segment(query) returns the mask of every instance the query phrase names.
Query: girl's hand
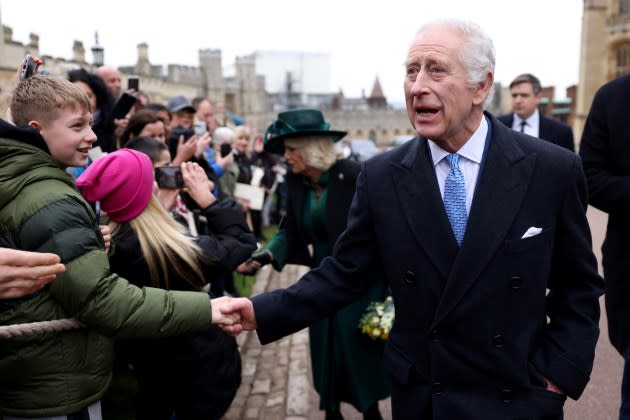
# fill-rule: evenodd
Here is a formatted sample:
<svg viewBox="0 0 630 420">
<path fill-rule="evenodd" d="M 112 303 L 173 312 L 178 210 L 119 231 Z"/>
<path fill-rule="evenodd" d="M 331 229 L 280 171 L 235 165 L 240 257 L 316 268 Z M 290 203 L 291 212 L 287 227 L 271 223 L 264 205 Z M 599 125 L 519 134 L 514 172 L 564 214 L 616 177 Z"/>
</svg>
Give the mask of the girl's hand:
<svg viewBox="0 0 630 420">
<path fill-rule="evenodd" d="M 216 199 L 211 191 L 215 185 L 208 178 L 204 170 L 197 163 L 191 162 L 185 162 L 181 164 L 182 176 L 184 180 L 184 189 L 199 206 L 202 210 L 208 207 L 216 201 Z"/>
</svg>

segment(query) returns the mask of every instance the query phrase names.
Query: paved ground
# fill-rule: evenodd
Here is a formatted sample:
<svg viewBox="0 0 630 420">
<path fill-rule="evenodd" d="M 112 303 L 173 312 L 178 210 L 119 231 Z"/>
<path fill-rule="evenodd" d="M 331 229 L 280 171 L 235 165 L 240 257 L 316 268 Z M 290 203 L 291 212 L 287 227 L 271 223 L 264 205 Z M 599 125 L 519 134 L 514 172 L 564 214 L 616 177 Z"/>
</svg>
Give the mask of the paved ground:
<svg viewBox="0 0 630 420">
<path fill-rule="evenodd" d="M 224 418 L 228 420 L 244 419 L 277 420 L 317 420 L 324 419 L 323 412 L 318 410 L 318 396 L 312 388 L 307 329 L 283 339 L 261 347 L 255 332 L 243 334 L 238 338 L 242 350 L 243 368 L 243 378 L 241 387 L 230 409 Z M 616 420 L 619 401 L 620 378 L 622 369 L 622 360 L 610 345 L 606 332 L 606 322 L 605 315 L 602 311 L 602 333 L 598 344 L 594 369 L 591 380 L 582 398 L 578 401 L 568 401 L 565 413 L 565 420 Z M 275 273 L 270 267 L 260 271 L 252 294 L 290 285 L 305 271 L 305 267 L 289 266 L 281 273 Z M 589 218 L 593 235 L 594 248 L 599 260 L 601 244 L 605 230 L 606 215 L 589 207 Z M 362 419 L 361 415 L 349 405 L 344 405 L 341 410 L 346 419 Z M 392 419 L 389 400 L 381 401 L 381 411 L 386 419 Z"/>
<path fill-rule="evenodd" d="M 601 301 L 602 315 L 600 322 L 601 333 L 596 350 L 596 356 L 591 379 L 582 397 L 577 402 L 571 400 L 566 404 L 565 415 L 566 420 L 618 420 L 618 409 L 620 402 L 620 392 L 621 376 L 623 368 L 623 360 L 611 345 L 608 339 L 603 297 Z M 600 263 L 600 274 L 601 272 L 601 246 L 606 229 L 607 215 L 589 206 L 588 215 L 593 237 L 593 248 Z"/>
</svg>

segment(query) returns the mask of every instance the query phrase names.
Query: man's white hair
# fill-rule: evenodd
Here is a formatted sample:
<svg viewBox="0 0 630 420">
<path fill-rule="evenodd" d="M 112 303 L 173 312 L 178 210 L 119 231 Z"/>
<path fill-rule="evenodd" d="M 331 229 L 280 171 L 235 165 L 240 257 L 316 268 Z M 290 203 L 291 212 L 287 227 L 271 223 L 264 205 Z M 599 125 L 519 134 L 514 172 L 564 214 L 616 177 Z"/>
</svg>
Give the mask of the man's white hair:
<svg viewBox="0 0 630 420">
<path fill-rule="evenodd" d="M 468 21 L 456 19 L 441 19 L 427 23 L 420 28 L 416 35 L 418 35 L 428 30 L 440 27 L 448 27 L 453 29 L 460 33 L 464 39 L 464 43 L 461 45 L 459 57 L 460 61 L 466 69 L 468 78 L 468 83 L 470 87 L 475 87 L 486 80 L 489 72 L 494 74 L 495 62 L 495 49 L 493 41 L 489 36 L 478 24 Z M 489 104 L 494 93 L 494 86 L 492 86 L 485 100 L 485 105 Z"/>
</svg>

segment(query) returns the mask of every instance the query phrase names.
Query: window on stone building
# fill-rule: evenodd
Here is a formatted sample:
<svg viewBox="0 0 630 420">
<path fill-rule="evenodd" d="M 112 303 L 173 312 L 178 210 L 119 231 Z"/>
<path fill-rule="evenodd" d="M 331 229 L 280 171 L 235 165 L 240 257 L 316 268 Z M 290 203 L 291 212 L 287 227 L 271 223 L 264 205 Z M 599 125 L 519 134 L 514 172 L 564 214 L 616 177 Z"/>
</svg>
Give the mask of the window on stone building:
<svg viewBox="0 0 630 420">
<path fill-rule="evenodd" d="M 619 13 L 629 13 L 630 11 L 630 0 L 619 0 Z"/>
<path fill-rule="evenodd" d="M 630 43 L 625 43 L 620 45 L 617 49 L 616 56 L 616 64 L 615 77 L 617 77 L 630 73 Z"/>
</svg>

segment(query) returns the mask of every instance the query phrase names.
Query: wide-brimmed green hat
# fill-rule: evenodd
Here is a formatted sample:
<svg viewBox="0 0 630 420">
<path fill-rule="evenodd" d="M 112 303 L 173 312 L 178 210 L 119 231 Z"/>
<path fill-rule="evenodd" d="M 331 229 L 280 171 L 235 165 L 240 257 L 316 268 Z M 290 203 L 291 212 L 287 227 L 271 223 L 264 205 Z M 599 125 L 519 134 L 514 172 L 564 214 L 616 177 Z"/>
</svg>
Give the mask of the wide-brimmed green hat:
<svg viewBox="0 0 630 420">
<path fill-rule="evenodd" d="M 264 150 L 268 152 L 280 154 L 284 154 L 284 140 L 290 138 L 298 138 L 306 136 L 322 135 L 330 138 L 335 142 L 344 137 L 347 133 L 343 131 L 338 131 L 330 130 L 330 124 L 325 121 L 321 111 L 313 109 L 297 109 L 278 113 L 278 118 L 267 128 L 264 137 Z"/>
</svg>

